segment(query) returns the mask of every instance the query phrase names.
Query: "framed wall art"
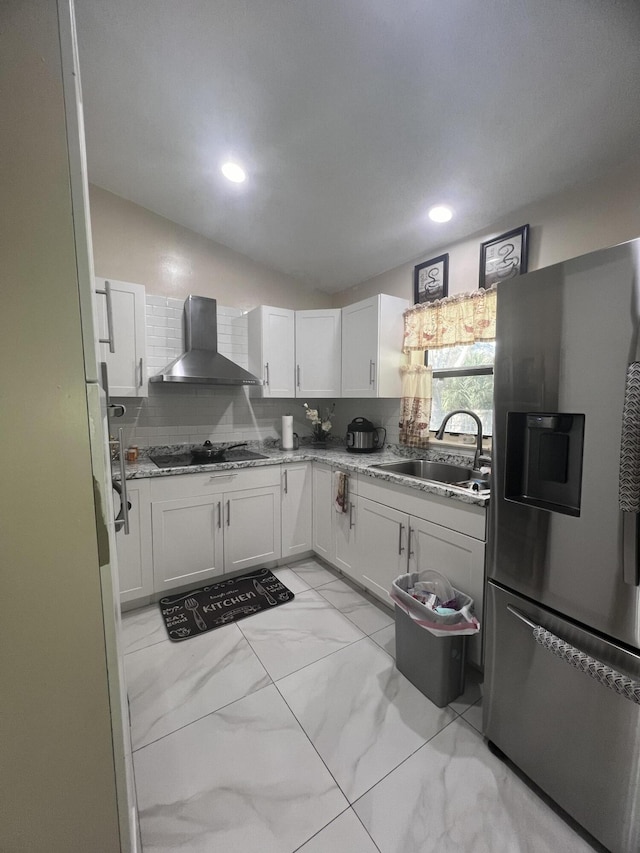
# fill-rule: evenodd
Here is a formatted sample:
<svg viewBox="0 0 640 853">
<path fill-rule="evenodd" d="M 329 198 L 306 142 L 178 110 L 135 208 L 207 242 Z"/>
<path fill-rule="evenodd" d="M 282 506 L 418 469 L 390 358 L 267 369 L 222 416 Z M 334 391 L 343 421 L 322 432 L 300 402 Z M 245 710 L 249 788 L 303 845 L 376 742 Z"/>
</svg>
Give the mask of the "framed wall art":
<svg viewBox="0 0 640 853">
<path fill-rule="evenodd" d="M 527 272 L 528 256 L 528 245 L 529 225 L 527 224 L 485 242 L 481 243 L 479 288 L 486 289 L 499 282 Z"/>
<path fill-rule="evenodd" d="M 414 269 L 414 304 L 431 302 L 448 296 L 448 269 L 449 255 L 447 253 L 417 265 Z"/>
</svg>

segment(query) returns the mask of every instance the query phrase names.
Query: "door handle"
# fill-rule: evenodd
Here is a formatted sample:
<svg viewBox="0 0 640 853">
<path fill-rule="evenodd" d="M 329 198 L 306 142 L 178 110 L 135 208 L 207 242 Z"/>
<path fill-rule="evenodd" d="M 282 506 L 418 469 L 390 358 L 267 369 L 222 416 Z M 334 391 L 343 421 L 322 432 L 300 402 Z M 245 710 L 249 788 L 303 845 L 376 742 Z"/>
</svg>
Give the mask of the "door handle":
<svg viewBox="0 0 640 853">
<path fill-rule="evenodd" d="M 537 643 L 558 658 L 589 676 L 601 684 L 633 702 L 640 704 L 640 683 L 630 678 L 558 637 L 540 625 L 534 622 L 514 607 L 507 604 L 507 610 L 514 616 L 523 622 L 532 629 L 534 638 Z"/>
<path fill-rule="evenodd" d="M 404 525 L 400 523 L 399 526 L 398 550 L 398 552 L 399 556 L 400 555 L 404 552 L 404 548 L 402 544 L 402 534 L 404 529 Z"/>
<path fill-rule="evenodd" d="M 637 450 L 640 445 L 640 418 L 637 414 L 640 410 L 640 361 L 628 364 L 622 418 L 622 432 L 619 475 L 619 507 L 622 519 L 622 558 L 623 582 L 637 587 L 640 583 L 640 572 L 638 562 L 638 526 L 640 522 L 640 455 Z"/>
<path fill-rule="evenodd" d="M 229 528 L 230 524 L 230 500 L 227 500 L 227 525 Z"/>
<path fill-rule="evenodd" d="M 121 426 L 118 431 L 118 438 L 117 442 L 119 455 L 119 464 L 121 480 L 121 509 L 122 519 L 115 523 L 116 531 L 124 528 L 124 534 L 128 536 L 130 532 L 129 513 L 129 505 L 126 481 L 126 475 L 125 456 L 123 434 L 123 429 Z"/>
<path fill-rule="evenodd" d="M 288 472 L 285 468 L 284 473 L 284 493 L 288 495 Z"/>
<path fill-rule="evenodd" d="M 297 380 L 296 379 L 297 384 L 297 387 L 300 388 L 301 386 L 301 376 L 300 365 L 296 365 L 296 374 Z"/>
<path fill-rule="evenodd" d="M 353 520 L 353 516 L 354 504 L 350 502 L 349 507 L 350 507 L 349 512 L 349 529 L 351 530 L 354 526 Z"/>
<path fill-rule="evenodd" d="M 139 360 L 139 386 L 137 387 L 142 387 L 143 385 L 143 377 L 144 373 L 143 368 L 143 360 L 142 356 Z"/>
<path fill-rule="evenodd" d="M 375 361 L 371 360 L 370 361 L 370 384 L 373 385 L 375 384 Z"/>
<path fill-rule="evenodd" d="M 409 526 L 408 531 L 408 556 L 410 560 L 413 555 L 414 557 L 414 552 L 413 552 L 411 547 L 413 530 L 412 530 L 411 526 Z"/>
<path fill-rule="evenodd" d="M 269 362 L 265 363 L 265 383 L 268 387 L 270 385 L 269 368 Z"/>
<path fill-rule="evenodd" d="M 99 339 L 99 343 L 104 343 L 108 344 L 110 353 L 115 353 L 115 347 L 113 325 L 112 303 L 111 290 L 111 286 L 109 281 L 105 281 L 105 285 L 104 289 L 96 289 L 96 293 L 105 296 L 106 300 L 107 337 L 103 339 Z"/>
<path fill-rule="evenodd" d="M 217 506 L 217 523 L 218 529 L 221 529 L 222 525 L 222 518 L 221 501 L 218 501 Z"/>
</svg>

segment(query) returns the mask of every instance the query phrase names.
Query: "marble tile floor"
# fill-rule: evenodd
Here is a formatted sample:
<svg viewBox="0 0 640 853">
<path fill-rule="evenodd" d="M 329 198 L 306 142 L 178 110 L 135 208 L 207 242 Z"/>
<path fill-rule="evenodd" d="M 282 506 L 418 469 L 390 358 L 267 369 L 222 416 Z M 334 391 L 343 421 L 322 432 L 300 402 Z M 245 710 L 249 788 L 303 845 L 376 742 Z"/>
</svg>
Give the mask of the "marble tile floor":
<svg viewBox="0 0 640 853">
<path fill-rule="evenodd" d="M 436 707 L 394 669 L 394 614 L 317 559 L 307 559 L 274 571 L 296 596 L 293 602 L 177 644 L 168 639 L 157 605 L 123 613 L 123 637 L 143 853 L 377 853 L 586 853 L 595 849 L 489 750 L 481 735 L 481 684 L 470 669 L 465 693 L 444 710 Z"/>
</svg>

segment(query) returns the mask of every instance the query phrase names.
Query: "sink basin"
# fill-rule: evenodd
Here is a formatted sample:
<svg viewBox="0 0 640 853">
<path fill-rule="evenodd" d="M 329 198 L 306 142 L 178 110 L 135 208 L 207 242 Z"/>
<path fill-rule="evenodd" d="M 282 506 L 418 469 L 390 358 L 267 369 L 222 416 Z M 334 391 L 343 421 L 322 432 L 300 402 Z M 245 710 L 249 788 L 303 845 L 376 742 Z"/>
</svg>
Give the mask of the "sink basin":
<svg viewBox="0 0 640 853">
<path fill-rule="evenodd" d="M 418 459 L 409 459 L 400 461 L 369 466 L 373 469 L 410 476 L 427 481 L 453 486 L 478 493 L 483 493 L 489 490 L 489 482 L 488 477 L 468 467 L 451 464 Z"/>
</svg>

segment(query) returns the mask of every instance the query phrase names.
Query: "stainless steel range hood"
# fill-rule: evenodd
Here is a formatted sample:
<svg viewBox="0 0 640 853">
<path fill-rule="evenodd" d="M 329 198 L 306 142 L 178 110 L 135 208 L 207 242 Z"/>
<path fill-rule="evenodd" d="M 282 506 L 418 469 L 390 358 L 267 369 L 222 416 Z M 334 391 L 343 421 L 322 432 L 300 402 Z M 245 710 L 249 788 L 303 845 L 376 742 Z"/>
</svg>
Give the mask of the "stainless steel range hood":
<svg viewBox="0 0 640 853">
<path fill-rule="evenodd" d="M 150 377 L 149 382 L 174 382 L 219 385 L 250 385 L 259 386 L 264 383 L 255 376 L 219 353 L 217 347 L 217 303 L 215 299 L 189 295 L 185 302 L 185 342 L 186 352 L 175 360 L 160 374 Z"/>
</svg>

